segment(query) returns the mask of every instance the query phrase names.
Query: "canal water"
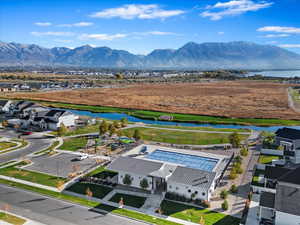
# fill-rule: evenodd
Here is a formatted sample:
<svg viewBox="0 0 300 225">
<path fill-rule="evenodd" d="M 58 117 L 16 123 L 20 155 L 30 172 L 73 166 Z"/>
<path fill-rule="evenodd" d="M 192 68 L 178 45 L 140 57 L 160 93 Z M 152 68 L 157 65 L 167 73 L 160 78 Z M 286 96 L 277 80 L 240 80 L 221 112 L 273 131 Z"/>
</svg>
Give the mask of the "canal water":
<svg viewBox="0 0 300 225">
<path fill-rule="evenodd" d="M 68 109 L 68 111 L 81 116 L 87 116 L 97 118 L 103 118 L 111 120 L 119 120 L 126 117 L 129 122 L 138 122 L 151 125 L 168 125 L 175 126 L 196 127 L 202 127 L 223 128 L 244 129 L 250 129 L 260 131 L 275 131 L 278 129 L 284 127 L 282 126 L 275 126 L 265 127 L 249 125 L 245 125 L 225 124 L 216 124 L 204 123 L 206 124 L 198 123 L 179 122 L 165 121 L 159 121 L 155 120 L 143 119 L 128 115 L 124 113 L 96 113 L 88 111 L 80 110 L 74 110 Z M 292 128 L 300 129 L 300 126 L 289 126 Z"/>
</svg>

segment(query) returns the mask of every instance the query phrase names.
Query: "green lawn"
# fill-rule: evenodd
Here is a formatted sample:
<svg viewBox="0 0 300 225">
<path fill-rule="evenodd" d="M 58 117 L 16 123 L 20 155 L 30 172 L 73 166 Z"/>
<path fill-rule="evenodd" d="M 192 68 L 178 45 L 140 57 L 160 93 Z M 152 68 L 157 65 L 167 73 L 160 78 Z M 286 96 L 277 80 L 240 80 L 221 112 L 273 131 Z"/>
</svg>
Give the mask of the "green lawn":
<svg viewBox="0 0 300 225">
<path fill-rule="evenodd" d="M 7 150 L 5 149 L 11 148 L 17 146 L 17 144 L 12 142 L 2 141 L 4 142 L 0 142 L 0 151 Z"/>
<path fill-rule="evenodd" d="M 99 185 L 84 183 L 82 183 L 78 182 L 74 184 L 66 190 L 70 191 L 81 194 L 86 195 L 86 192 L 88 188 L 90 189 L 93 194 L 93 198 L 94 197 L 101 199 L 105 197 L 108 193 L 112 191 L 112 188 L 107 187 Z"/>
<path fill-rule="evenodd" d="M 84 134 L 90 133 L 99 132 L 99 123 L 94 124 L 96 125 L 90 125 L 78 128 L 74 130 L 70 130 L 65 133 L 64 136 L 71 136 L 75 135 Z M 51 133 L 51 134 L 56 135 L 58 134 L 56 133 L 58 132 L 54 131 L 52 132 Z"/>
<path fill-rule="evenodd" d="M 200 223 L 199 222 L 202 216 L 203 217 L 205 221 L 205 225 L 239 225 L 240 219 L 217 212 L 208 210 L 209 209 L 202 209 L 182 204 L 164 200 L 161 205 L 161 209 L 164 215 L 170 216 L 189 221 L 196 223 Z"/>
<path fill-rule="evenodd" d="M 87 138 L 83 137 L 78 137 L 74 138 L 68 138 L 64 139 L 64 141 L 63 145 L 59 147 L 59 149 L 64 150 L 73 151 L 77 151 L 77 150 L 85 148 L 85 147 L 87 143 Z"/>
<path fill-rule="evenodd" d="M 122 131 L 125 135 L 130 135 L 131 137 L 136 129 L 140 130 L 141 135 L 143 140 L 151 141 L 168 143 L 177 144 L 190 144 L 197 145 L 218 144 L 229 143 L 228 136 L 229 138 L 230 133 L 212 133 L 194 132 L 182 131 L 166 130 L 150 128 L 129 128 L 131 129 L 126 129 Z M 246 135 L 241 135 L 242 138 L 246 138 L 248 136 Z"/>
<path fill-rule="evenodd" d="M 22 225 L 27 221 L 22 218 L 12 215 L 8 213 L 0 212 L 0 223 L 1 225 L 1 221 L 7 222 L 7 223 L 15 225 Z"/>
<path fill-rule="evenodd" d="M 142 197 L 131 195 L 117 193 L 108 201 L 116 202 L 114 203 L 119 203 L 122 197 L 123 199 L 124 205 L 130 206 L 133 207 L 138 208 L 142 207 L 146 200 L 146 198 L 144 197 Z"/>
<path fill-rule="evenodd" d="M 135 219 L 147 222 L 152 224 L 163 225 L 180 225 L 177 223 L 158 218 L 134 211 L 112 207 L 104 204 L 99 204 L 98 202 L 87 200 L 83 198 L 73 196 L 65 194 L 34 187 L 27 185 L 10 181 L 4 180 L 5 179 L 0 179 L 0 183 L 34 192 L 51 197 L 60 199 L 78 204 L 90 207 L 96 208 L 110 212 L 114 214 L 121 215 Z"/>
<path fill-rule="evenodd" d="M 0 169 L 0 174 L 6 176 L 12 177 L 18 179 L 24 180 L 48 186 L 57 187 L 58 182 L 65 182 L 68 180 L 67 179 L 59 177 L 57 177 L 46 174 L 30 171 L 25 169 L 17 168 L 17 166 L 27 165 L 23 162 L 17 164 Z"/>
<path fill-rule="evenodd" d="M 259 183 L 258 181 L 259 179 L 259 175 L 264 175 L 265 171 L 264 170 L 260 170 L 256 169 L 254 174 L 252 180 L 251 184 L 257 186 L 263 187 L 264 185 L 263 183 Z"/>
<path fill-rule="evenodd" d="M 265 155 L 261 154 L 259 157 L 258 162 L 262 164 L 271 164 L 272 162 L 272 160 L 279 160 L 280 158 L 280 156 L 270 155 Z"/>
<path fill-rule="evenodd" d="M 248 129 L 240 129 L 222 128 L 204 127 L 194 127 L 180 126 L 176 126 L 158 125 L 146 125 L 150 127 L 167 128 L 176 129 L 191 130 L 208 131 L 228 132 L 250 132 L 250 130 Z"/>
</svg>

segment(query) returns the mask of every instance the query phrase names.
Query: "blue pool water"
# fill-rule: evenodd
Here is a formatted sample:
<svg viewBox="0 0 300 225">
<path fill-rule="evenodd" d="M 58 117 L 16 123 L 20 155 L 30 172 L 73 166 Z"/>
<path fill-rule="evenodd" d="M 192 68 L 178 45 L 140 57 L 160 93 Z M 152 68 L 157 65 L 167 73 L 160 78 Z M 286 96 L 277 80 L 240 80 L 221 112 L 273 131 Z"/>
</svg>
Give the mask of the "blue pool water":
<svg viewBox="0 0 300 225">
<path fill-rule="evenodd" d="M 166 151 L 160 150 L 156 150 L 147 155 L 146 158 L 161 161 L 167 162 L 184 165 L 185 166 L 191 168 L 207 171 L 209 172 L 213 170 L 218 162 L 218 159 L 211 158 L 192 155 L 185 154 L 181 153 Z"/>
</svg>

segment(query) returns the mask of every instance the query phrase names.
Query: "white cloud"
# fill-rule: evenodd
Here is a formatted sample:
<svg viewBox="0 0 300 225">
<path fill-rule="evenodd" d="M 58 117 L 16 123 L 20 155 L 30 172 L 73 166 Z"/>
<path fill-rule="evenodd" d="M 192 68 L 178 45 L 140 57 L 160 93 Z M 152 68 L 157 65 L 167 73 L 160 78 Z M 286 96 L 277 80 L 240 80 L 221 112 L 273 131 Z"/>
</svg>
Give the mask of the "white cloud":
<svg viewBox="0 0 300 225">
<path fill-rule="evenodd" d="M 266 27 L 262 27 L 258 29 L 257 30 L 257 31 L 262 32 L 269 32 L 282 33 L 286 33 L 293 34 L 300 33 L 300 28 L 294 27 L 290 27 L 274 26 L 264 26 Z"/>
<path fill-rule="evenodd" d="M 277 38 L 284 37 L 288 37 L 291 35 L 287 34 L 268 34 L 261 37 L 268 38 Z"/>
<path fill-rule="evenodd" d="M 32 35 L 37 36 L 72 36 L 75 34 L 71 32 L 55 32 L 49 31 L 47 32 L 31 32 Z"/>
<path fill-rule="evenodd" d="M 217 33 L 219 34 L 217 35 L 224 35 L 226 33 L 221 31 Z"/>
<path fill-rule="evenodd" d="M 53 24 L 49 22 L 37 22 L 33 24 L 37 25 L 35 26 L 40 26 L 45 27 L 50 26 Z"/>
<path fill-rule="evenodd" d="M 279 45 L 279 47 L 286 48 L 300 48 L 300 44 L 283 44 Z"/>
<path fill-rule="evenodd" d="M 156 31 L 147 31 L 145 32 L 134 32 L 131 34 L 135 35 L 139 35 L 143 36 L 152 35 L 164 36 L 169 35 L 179 35 L 176 33 L 172 32 Z"/>
<path fill-rule="evenodd" d="M 123 34 L 119 33 L 117 34 L 83 34 L 79 36 L 79 39 L 84 40 L 90 39 L 99 40 L 110 41 L 116 39 L 124 38 L 128 36 L 127 34 Z"/>
<path fill-rule="evenodd" d="M 136 19 L 134 18 L 143 19 L 154 19 L 159 18 L 163 19 L 169 17 L 180 15 L 186 12 L 182 10 L 167 10 L 161 9 L 159 5 L 155 4 L 128 4 L 117 8 L 110 8 L 91 14 L 90 17 L 99 18 L 113 18 L 132 19 Z"/>
<path fill-rule="evenodd" d="M 94 24 L 91 22 L 80 22 L 78 23 L 68 24 L 64 24 L 56 25 L 59 27 L 86 27 L 91 26 Z"/>
<path fill-rule="evenodd" d="M 262 0 L 257 1 L 249 0 L 230 0 L 232 1 L 224 2 L 219 2 L 214 5 L 209 5 L 206 7 L 206 11 L 200 14 L 203 17 L 207 17 L 211 19 L 212 20 L 219 20 L 227 16 L 232 16 L 244 14 L 244 13 L 252 11 L 258 11 L 258 10 L 270 7 L 273 3 Z"/>
</svg>

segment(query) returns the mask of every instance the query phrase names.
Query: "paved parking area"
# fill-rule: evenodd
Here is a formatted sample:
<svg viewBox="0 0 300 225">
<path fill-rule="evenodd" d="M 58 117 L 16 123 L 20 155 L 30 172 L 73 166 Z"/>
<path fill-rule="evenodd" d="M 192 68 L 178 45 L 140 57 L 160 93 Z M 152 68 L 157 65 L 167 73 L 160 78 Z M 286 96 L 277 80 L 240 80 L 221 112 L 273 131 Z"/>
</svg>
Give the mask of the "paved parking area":
<svg viewBox="0 0 300 225">
<path fill-rule="evenodd" d="M 38 172 L 40 172 L 55 175 L 53 176 L 67 177 L 69 173 L 75 172 L 74 171 L 75 165 L 78 165 L 77 168 L 80 171 L 84 171 L 90 168 L 95 165 L 95 160 L 90 158 L 80 161 L 76 161 L 74 160 L 77 156 L 73 154 L 64 153 L 60 153 L 52 156 L 44 155 L 36 157 L 34 157 L 30 160 L 34 163 L 33 164 L 26 167 L 26 169 Z"/>
</svg>

